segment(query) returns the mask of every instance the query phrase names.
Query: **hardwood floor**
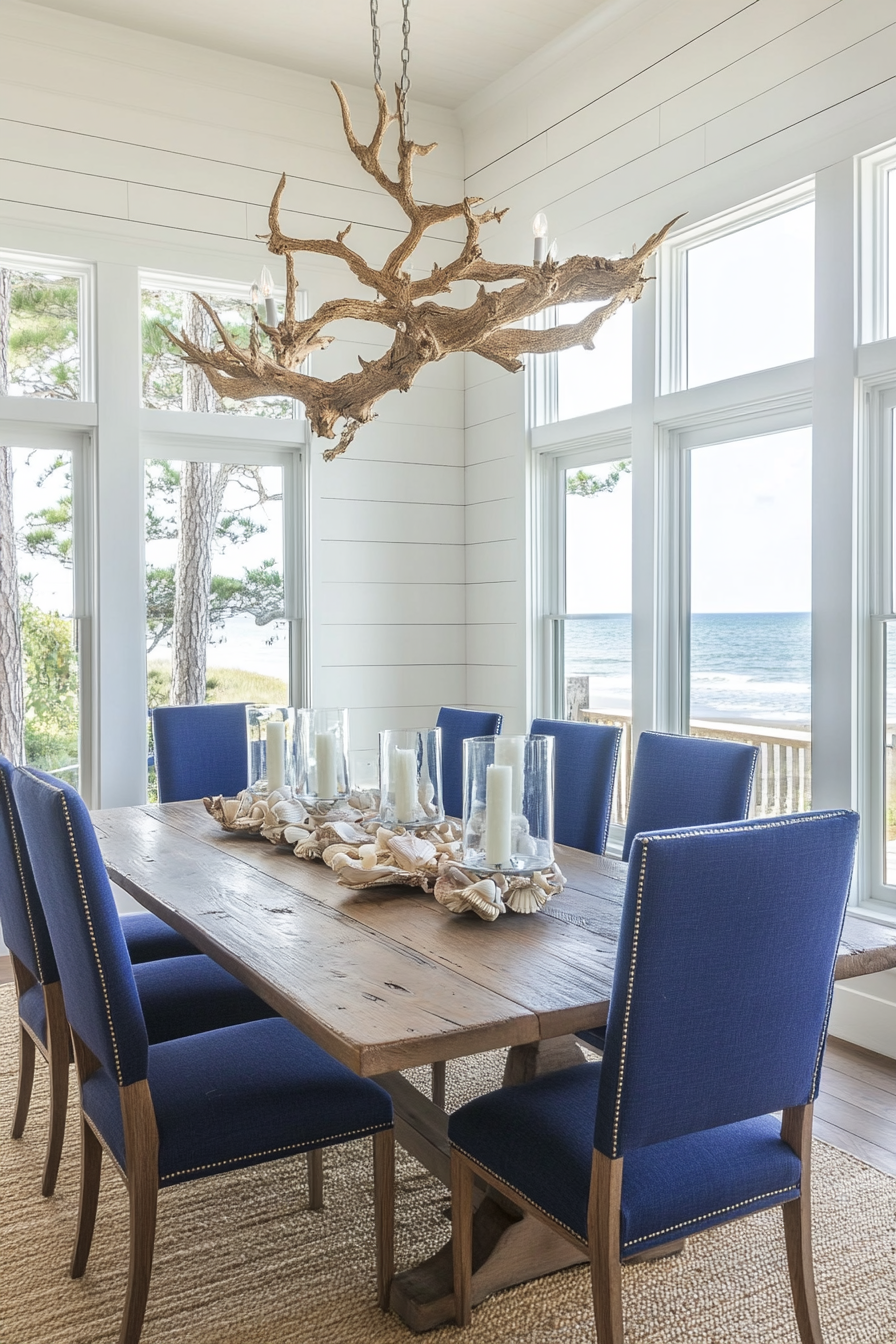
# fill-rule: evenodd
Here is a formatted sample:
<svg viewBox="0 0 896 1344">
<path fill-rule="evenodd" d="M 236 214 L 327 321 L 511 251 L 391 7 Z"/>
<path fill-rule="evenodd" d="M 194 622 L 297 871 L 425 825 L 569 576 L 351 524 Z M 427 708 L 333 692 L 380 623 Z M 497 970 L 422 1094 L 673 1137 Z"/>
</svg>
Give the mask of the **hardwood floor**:
<svg viewBox="0 0 896 1344">
<path fill-rule="evenodd" d="M 830 1039 L 826 1051 L 820 1092 L 815 1108 L 814 1132 L 817 1137 L 853 1154 L 870 1165 L 891 1175 L 896 1175 L 896 1061 L 840 1040 Z"/>
<path fill-rule="evenodd" d="M 816 1104 L 814 1131 L 816 1136 L 856 1156 L 878 1169 L 896 1177 L 896 1061 L 833 1038 L 828 1041 L 819 1097 Z M 8 955 L 0 958 L 0 985 L 12 982 L 12 972 Z"/>
</svg>

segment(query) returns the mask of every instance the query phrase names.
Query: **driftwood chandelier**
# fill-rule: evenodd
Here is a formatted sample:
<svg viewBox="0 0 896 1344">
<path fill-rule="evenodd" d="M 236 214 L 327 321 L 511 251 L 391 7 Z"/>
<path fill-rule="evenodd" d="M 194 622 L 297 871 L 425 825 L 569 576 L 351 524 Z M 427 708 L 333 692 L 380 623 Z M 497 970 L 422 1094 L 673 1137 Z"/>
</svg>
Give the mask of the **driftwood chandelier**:
<svg viewBox="0 0 896 1344">
<path fill-rule="evenodd" d="M 657 249 L 675 221 L 669 223 L 629 257 L 614 259 L 576 255 L 560 263 L 547 248 L 545 216 L 536 216 L 533 264 L 504 264 L 486 261 L 478 243 L 483 225 L 500 222 L 506 210 L 473 210 L 483 199 L 469 196 L 454 205 L 418 204 L 413 193 L 413 162 L 437 147 L 414 143 L 408 132 L 409 0 L 403 0 L 402 78 L 396 86 L 396 111 L 391 111 L 380 82 L 378 0 L 371 0 L 377 125 L 368 145 L 356 138 L 347 100 L 335 82 L 348 146 L 366 173 L 397 202 L 409 222 L 405 235 L 377 270 L 346 243 L 351 223 L 333 239 L 303 239 L 286 236 L 280 228 L 280 205 L 287 179 L 283 173 L 269 209 L 269 235 L 260 235 L 271 253 L 286 258 L 285 312 L 280 322 L 267 284 L 264 322 L 255 313 L 246 348 L 236 343 L 213 308 L 198 295 L 221 340 L 209 350 L 186 335 L 168 332 L 188 364 L 201 368 L 217 395 L 241 401 L 264 396 L 288 396 L 303 404 L 314 434 L 332 441 L 342 420 L 339 441 L 322 455 L 330 461 L 348 448 L 358 428 L 374 419 L 376 403 L 390 391 L 407 392 L 422 368 L 453 353 L 473 352 L 513 373 L 524 367 L 520 356 L 556 352 L 580 345 L 591 350 L 596 332 L 625 302 L 638 300 L 645 283 L 644 264 Z M 345 319 L 376 323 L 394 333 L 390 348 L 378 359 L 359 359 L 360 368 L 329 382 L 300 370 L 312 353 L 325 349 L 335 338 L 323 329 Z M 374 297 L 333 299 L 322 304 L 310 318 L 297 320 L 295 254 L 304 252 L 339 258 Z M 406 268 L 428 230 L 454 219 L 464 220 L 465 239 L 457 258 L 414 280 Z M 536 330 L 516 325 L 557 305 L 585 301 L 599 304 L 579 322 Z M 380 163 L 384 138 L 393 121 L 398 126 L 398 172 L 394 181 Z M 478 285 L 474 300 L 463 308 L 434 301 L 464 281 Z M 262 346 L 261 332 L 269 338 L 270 352 Z"/>
</svg>

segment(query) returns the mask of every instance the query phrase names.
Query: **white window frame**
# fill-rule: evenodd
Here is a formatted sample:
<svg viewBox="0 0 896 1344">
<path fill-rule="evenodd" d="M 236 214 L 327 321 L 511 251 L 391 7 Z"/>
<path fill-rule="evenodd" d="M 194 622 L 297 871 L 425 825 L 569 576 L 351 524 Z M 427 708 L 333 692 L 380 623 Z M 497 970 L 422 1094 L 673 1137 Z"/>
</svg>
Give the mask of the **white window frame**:
<svg viewBox="0 0 896 1344">
<path fill-rule="evenodd" d="M 566 612 L 566 549 L 565 478 L 567 470 L 604 465 L 631 457 L 631 432 L 610 430 L 582 440 L 536 450 L 544 524 L 540 570 L 539 623 L 542 652 L 538 701 L 542 713 L 555 718 L 565 718 L 565 676 L 563 664 L 563 626 L 566 618 L 582 619 L 582 614 Z"/>
<path fill-rule="evenodd" d="M 693 226 L 676 231 L 660 250 L 658 268 L 659 309 L 657 327 L 657 393 L 660 397 L 688 389 L 687 354 L 688 317 L 687 298 L 687 260 L 689 250 L 751 227 L 814 201 L 815 197 L 814 178 L 802 180 L 709 218 Z"/>
<path fill-rule="evenodd" d="M 886 623 L 896 621 L 896 593 L 894 589 L 894 510 L 893 506 L 896 398 L 896 339 L 886 343 L 893 363 L 888 371 L 861 380 L 860 497 L 864 538 L 859 569 L 859 601 L 862 617 L 859 640 L 860 810 L 864 819 L 864 840 L 859 852 L 859 887 L 864 896 L 862 909 L 896 922 L 896 884 L 886 883 L 886 800 L 884 735 L 886 727 Z"/>
<path fill-rule="evenodd" d="M 860 298 L 860 339 L 863 344 L 887 339 L 889 334 L 889 173 L 896 170 L 896 142 L 891 142 L 861 156 L 858 161 L 861 265 L 859 294 Z"/>
<path fill-rule="evenodd" d="M 143 475 L 148 460 L 191 461 L 279 467 L 283 472 L 283 566 L 285 619 L 288 625 L 290 704 L 305 704 L 310 686 L 310 631 L 306 614 L 309 608 L 310 574 L 305 558 L 307 531 L 306 513 L 309 495 L 307 477 L 309 461 L 305 433 L 307 422 L 263 417 L 211 416 L 201 413 L 177 412 L 174 425 L 169 411 L 142 411 L 140 416 Z M 244 433 L 247 420 L 254 429 L 268 431 Z"/>
<path fill-rule="evenodd" d="M 79 395 L 76 402 L 65 398 L 12 397 L 0 399 L 0 404 L 7 400 L 13 403 L 26 401 L 41 404 L 62 402 L 70 406 L 94 402 L 96 398 L 96 312 L 95 267 L 86 261 L 71 258 L 4 250 L 0 254 L 0 266 L 9 270 L 64 274 L 79 279 L 78 328 L 79 366 Z"/>
<path fill-rule="evenodd" d="M 657 582 L 657 607 L 658 641 L 656 675 L 659 723 L 666 732 L 689 733 L 690 719 L 691 537 L 690 454 L 693 449 L 743 441 L 812 426 L 811 387 L 795 387 L 785 396 L 776 396 L 763 373 L 745 376 L 754 382 L 757 396 L 751 403 L 699 410 L 677 419 L 664 420 L 662 403 L 658 407 L 658 481 L 661 560 Z M 804 369 L 804 365 L 778 366 L 787 369 Z"/>
<path fill-rule="evenodd" d="M 70 257 L 6 250 L 0 251 L 0 265 L 10 270 L 65 274 L 78 278 L 79 399 L 14 396 L 0 397 L 0 433 L 7 444 L 17 447 L 72 453 L 73 565 L 73 615 L 79 674 L 79 783 L 82 794 L 90 801 L 95 799 L 98 722 L 95 668 L 96 660 L 96 557 L 95 534 L 96 487 L 96 274 L 94 265 Z"/>
</svg>

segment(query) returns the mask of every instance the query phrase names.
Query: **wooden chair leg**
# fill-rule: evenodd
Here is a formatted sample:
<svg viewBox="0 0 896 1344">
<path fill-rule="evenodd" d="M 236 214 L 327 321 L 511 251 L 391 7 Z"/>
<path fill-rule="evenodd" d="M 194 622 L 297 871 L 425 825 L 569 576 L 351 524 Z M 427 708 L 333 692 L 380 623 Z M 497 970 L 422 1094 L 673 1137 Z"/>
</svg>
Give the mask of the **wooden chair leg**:
<svg viewBox="0 0 896 1344">
<path fill-rule="evenodd" d="M 395 1182 L 394 1130 L 390 1129 L 373 1135 L 373 1154 L 377 1279 L 377 1300 L 381 1311 L 388 1311 L 392 1281 L 394 1274 L 394 1230 Z"/>
<path fill-rule="evenodd" d="M 463 1328 L 471 1324 L 473 1255 L 473 1172 L 462 1156 L 452 1147 L 451 1152 L 451 1193 L 453 1268 L 455 1315 L 456 1323 Z"/>
<path fill-rule="evenodd" d="M 24 1129 L 29 1109 L 33 1085 L 35 1058 L 35 1045 L 33 1040 L 20 1022 L 18 1030 L 19 1035 L 18 1050 L 19 1065 L 16 1096 L 11 1131 L 11 1138 L 16 1139 L 20 1138 Z"/>
<path fill-rule="evenodd" d="M 68 1097 L 70 1062 L 70 1038 L 60 983 L 44 985 L 48 1058 L 50 1077 L 50 1122 L 41 1193 L 47 1198 L 54 1193 L 65 1130 Z"/>
<path fill-rule="evenodd" d="M 786 1248 L 791 1289 L 801 1344 L 823 1344 L 815 1287 L 811 1237 L 811 1150 L 812 1106 L 806 1106 L 785 1111 L 782 1120 L 782 1137 L 800 1157 L 802 1166 L 800 1198 L 782 1205 Z"/>
<path fill-rule="evenodd" d="M 94 1230 L 101 1174 L 102 1146 L 93 1131 L 82 1116 L 80 1121 L 81 1131 L 81 1168 L 79 1206 L 75 1240 L 70 1267 L 71 1278 L 79 1278 L 84 1274 L 88 1259 Z"/>
<path fill-rule="evenodd" d="M 444 1111 L 446 1102 L 446 1061 L 433 1062 L 431 1069 L 431 1098 L 433 1103 Z"/>
<path fill-rule="evenodd" d="M 125 1303 L 118 1344 L 138 1344 L 144 1318 L 151 1278 L 156 1222 L 158 1187 L 158 1134 L 148 1082 L 143 1080 L 121 1088 L 120 1093 L 124 1126 L 130 1213 L 130 1243 L 128 1279 Z"/>
<path fill-rule="evenodd" d="M 309 1208 L 313 1210 L 320 1210 L 323 1206 L 323 1157 L 321 1148 L 307 1152 L 307 1161 L 309 1192 Z"/>
<path fill-rule="evenodd" d="M 588 1222 L 593 1301 L 598 1344 L 623 1344 L 620 1245 L 620 1212 L 623 1159 L 609 1159 L 596 1149 L 593 1156 Z"/>
</svg>

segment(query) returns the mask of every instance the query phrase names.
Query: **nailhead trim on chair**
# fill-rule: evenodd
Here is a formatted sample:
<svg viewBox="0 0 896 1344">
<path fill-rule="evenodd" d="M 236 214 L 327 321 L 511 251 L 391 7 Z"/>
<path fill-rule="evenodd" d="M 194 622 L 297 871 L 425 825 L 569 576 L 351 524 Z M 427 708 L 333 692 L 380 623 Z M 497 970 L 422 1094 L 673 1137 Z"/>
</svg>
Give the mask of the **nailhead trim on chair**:
<svg viewBox="0 0 896 1344">
<path fill-rule="evenodd" d="M 4 773 L 0 770 L 0 778 L 6 803 L 6 807 L 16 860 L 28 918 L 36 964 L 38 969 L 38 974 L 41 984 L 45 983 L 41 965 L 38 945 L 34 930 L 32 911 L 22 861 L 18 837 L 13 818 L 12 808 L 7 779 Z"/>
<path fill-rule="evenodd" d="M 392 1129 L 394 1125 L 382 1125 L 372 1128 L 362 1128 L 320 1138 L 313 1144 L 293 1144 L 247 1154 L 217 1162 L 179 1170 L 160 1177 L 160 1187 L 175 1178 L 197 1172 L 223 1168 L 236 1163 L 274 1154 L 301 1151 L 309 1151 L 324 1144 L 331 1144 L 336 1141 L 363 1135 L 379 1133 Z"/>
<path fill-rule="evenodd" d="M 619 1158 L 617 1141 L 626 1053 L 630 1008 L 637 956 L 642 896 L 646 874 L 647 857 L 649 843 L 672 842 L 696 835 L 727 834 L 761 831 L 815 822 L 847 814 L 843 809 L 813 813 L 781 819 L 769 819 L 762 824 L 748 824 L 682 829 L 642 839 L 642 861 L 637 893 L 630 968 L 623 1024 L 613 1132 L 613 1159 Z M 828 1001 L 828 1010 L 820 1037 L 810 1097 L 815 1093 L 833 990 L 833 969 Z"/>
<path fill-rule="evenodd" d="M 634 1246 L 659 1236 L 665 1235 L 706 1220 L 740 1208 L 744 1208 L 761 1200 L 800 1190 L 800 1182 L 791 1186 L 768 1192 L 703 1215 L 693 1218 L 624 1243 L 625 1247 Z"/>
<path fill-rule="evenodd" d="M 122 1086 L 122 1076 L 117 1043 L 104 974 L 98 951 L 79 858 L 75 842 L 68 805 L 64 793 L 36 775 L 30 776 L 60 797 L 78 880 L 84 910 L 101 984 L 114 1055 L 118 1083 Z"/>
</svg>

